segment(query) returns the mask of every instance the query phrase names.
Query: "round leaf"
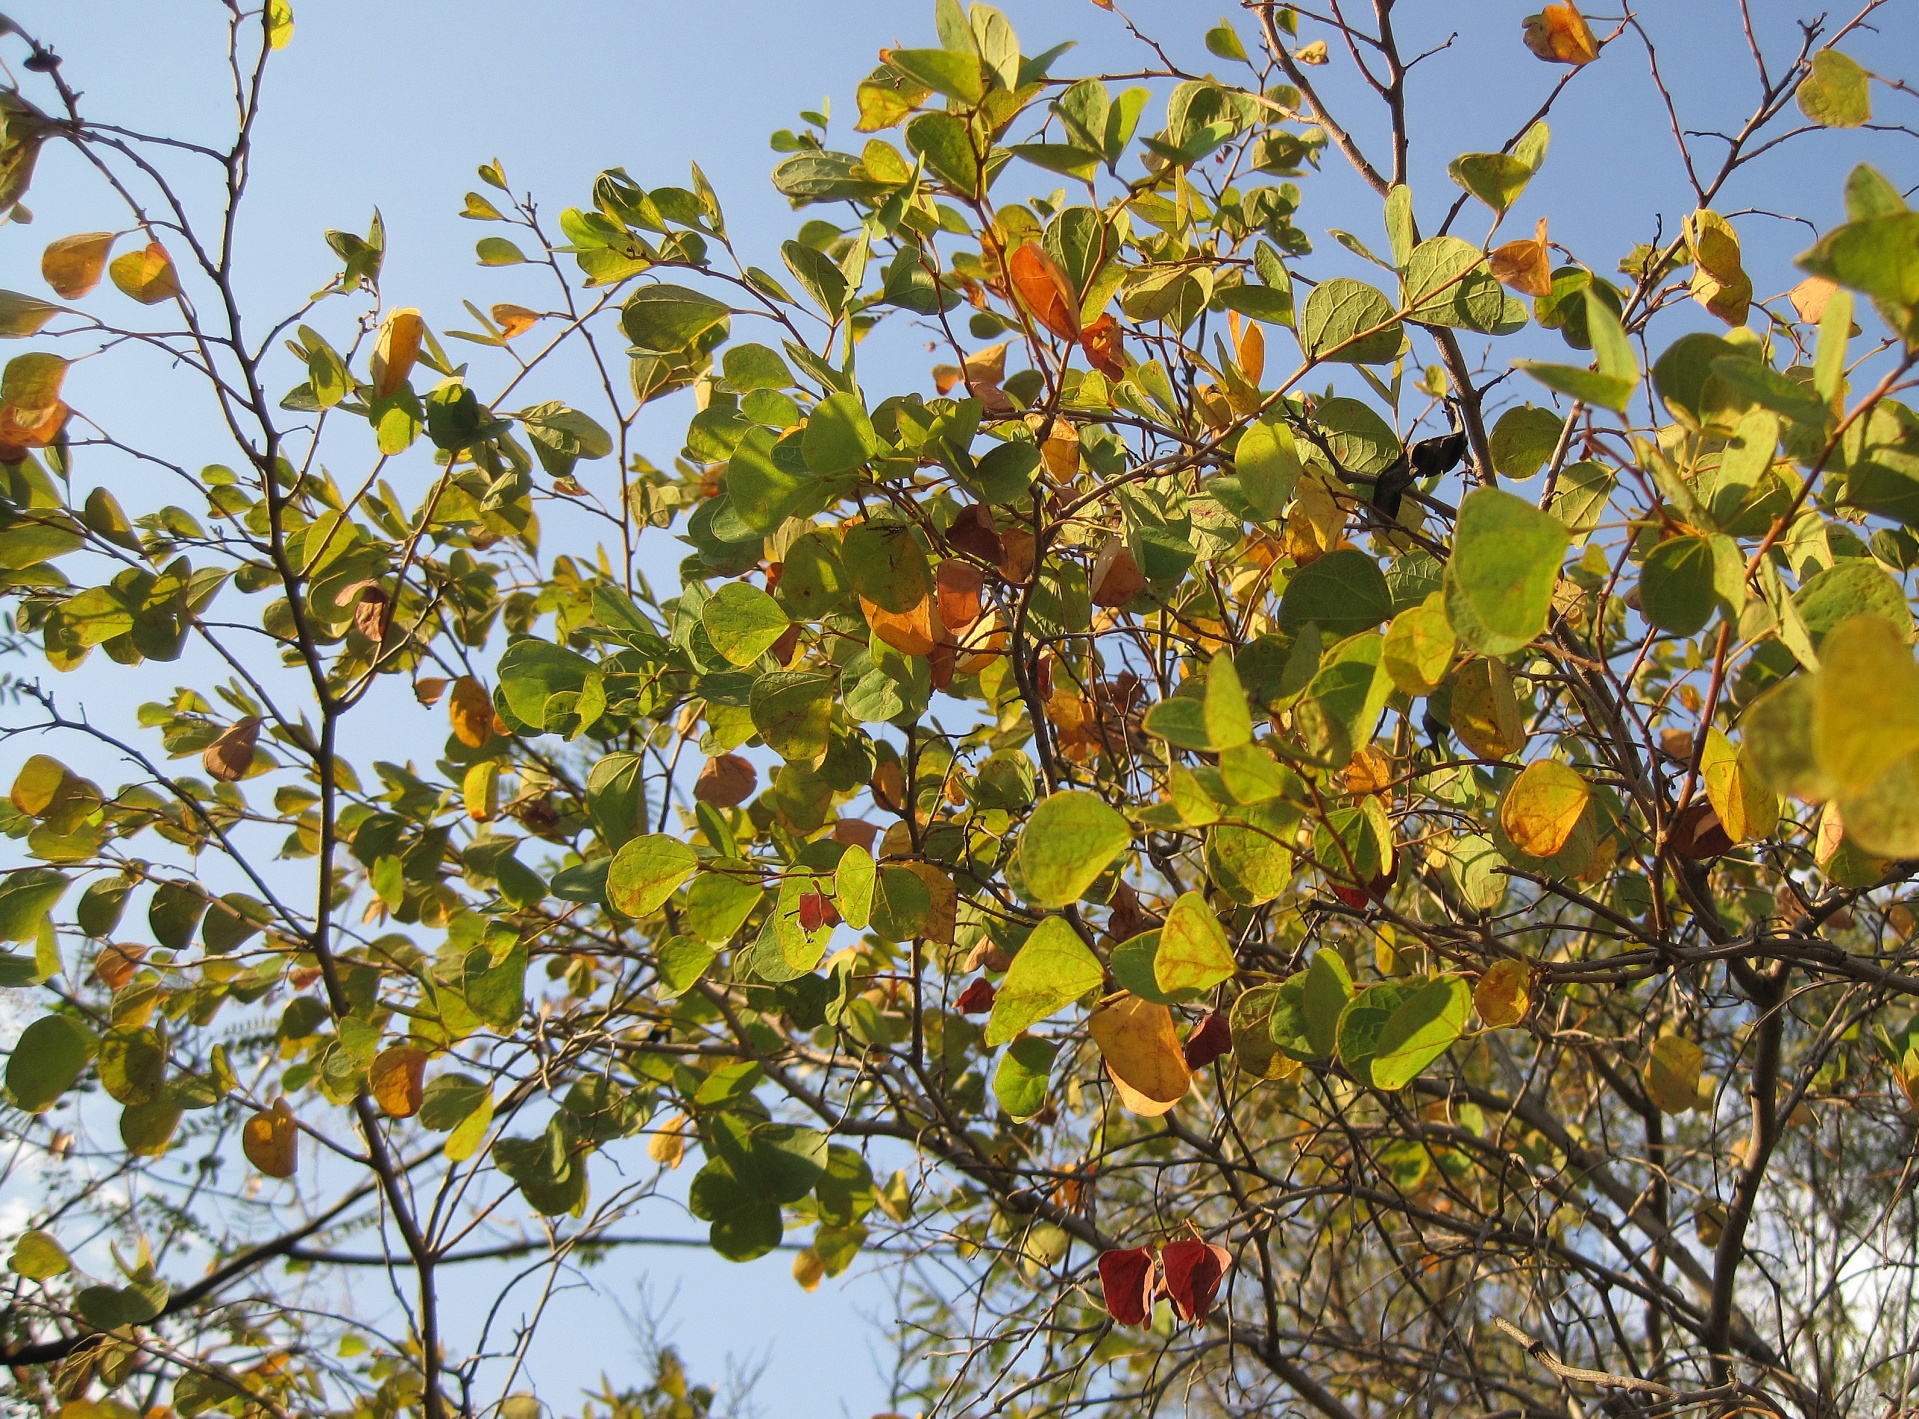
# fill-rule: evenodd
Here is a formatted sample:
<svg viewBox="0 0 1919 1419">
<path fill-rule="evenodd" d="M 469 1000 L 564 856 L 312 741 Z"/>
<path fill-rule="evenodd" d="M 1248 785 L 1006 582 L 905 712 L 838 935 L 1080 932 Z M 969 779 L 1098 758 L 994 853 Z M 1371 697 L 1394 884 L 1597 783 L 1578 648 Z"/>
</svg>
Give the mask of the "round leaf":
<svg viewBox="0 0 1919 1419">
<path fill-rule="evenodd" d="M 1131 829 L 1125 818 L 1094 793 L 1069 790 L 1051 795 L 1035 808 L 1019 840 L 1020 865 L 1033 900 L 1047 907 L 1064 907 L 1076 901 L 1131 842 Z"/>
</svg>

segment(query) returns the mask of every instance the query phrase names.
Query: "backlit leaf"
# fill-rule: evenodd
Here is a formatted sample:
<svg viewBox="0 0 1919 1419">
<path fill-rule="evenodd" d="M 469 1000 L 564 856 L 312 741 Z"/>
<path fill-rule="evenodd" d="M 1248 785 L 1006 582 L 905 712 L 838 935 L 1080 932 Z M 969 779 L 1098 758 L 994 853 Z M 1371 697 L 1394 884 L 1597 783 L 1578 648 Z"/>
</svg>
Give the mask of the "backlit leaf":
<svg viewBox="0 0 1919 1419">
<path fill-rule="evenodd" d="M 1099 962 L 1064 917 L 1052 916 L 1040 921 L 1016 954 L 997 993 L 983 1039 L 989 1048 L 1008 1042 L 1034 1024 L 1054 1014 L 1101 984 L 1104 973 Z"/>
</svg>

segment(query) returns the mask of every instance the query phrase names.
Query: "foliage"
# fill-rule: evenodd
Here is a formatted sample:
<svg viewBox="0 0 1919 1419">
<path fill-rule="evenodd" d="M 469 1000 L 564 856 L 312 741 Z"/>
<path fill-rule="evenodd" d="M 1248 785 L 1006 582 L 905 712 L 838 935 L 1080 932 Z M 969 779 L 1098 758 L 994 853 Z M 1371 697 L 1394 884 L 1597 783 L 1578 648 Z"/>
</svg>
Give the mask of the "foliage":
<svg viewBox="0 0 1919 1419">
<path fill-rule="evenodd" d="M 387 299 L 385 224 L 325 233 L 333 264 L 296 311 L 246 310 L 237 222 L 255 118 L 293 14 L 281 0 L 231 21 L 240 125 L 223 153 L 96 124 L 50 48 L 20 35 L 39 96 L 5 95 L 4 201 L 19 204 L 45 142 L 75 144 L 127 205 L 127 231 L 63 236 L 44 248 L 45 296 L 0 292 L 0 335 L 32 342 L 0 378 L 0 564 L 24 654 L 61 673 L 105 659 L 144 702 L 127 732 L 27 679 L 6 730 L 26 756 L 0 823 L 26 861 L 0 884 L 0 976 L 31 1002 L 4 1083 L 46 1195 L 11 1251 L 4 1346 L 19 1399 L 97 1415 L 164 1398 L 176 1413 L 530 1414 L 520 1334 L 448 1333 L 446 1288 L 503 1256 L 543 1286 L 624 1242 L 619 1223 L 679 1195 L 733 1261 L 789 1246 L 807 1290 L 868 1257 L 940 1258 L 946 1283 L 911 1282 L 902 1397 L 943 1412 L 1202 1398 L 1223 1410 L 1559 1412 L 1573 1390 L 1804 1416 L 1876 1411 L 1909 1386 L 1911 1109 L 1919 1100 L 1908 879 L 1919 856 L 1919 693 L 1909 575 L 1919 555 L 1919 421 L 1903 402 L 1919 350 L 1919 214 L 1865 161 L 1785 294 L 1741 255 L 1752 217 L 1714 210 L 1746 163 L 1804 127 L 1875 130 L 1863 12 L 1759 63 L 1761 102 L 1713 167 L 1681 132 L 1697 202 L 1648 244 L 1602 256 L 1502 230 L 1549 159 L 1550 117 L 1414 181 L 1399 39 L 1266 3 L 1205 33 L 1216 76 L 1156 58 L 1136 80 L 1065 76 L 1065 46 L 1030 56 L 999 10 L 937 0 L 933 39 L 881 52 L 843 147 L 822 113 L 775 137 L 774 185 L 798 214 L 777 254 L 737 250 L 718 193 L 609 171 L 551 227 L 495 161 L 465 200 L 481 268 L 543 267 L 548 308 L 476 299 L 458 331 Z M 106 370 L 138 350 L 163 354 L 225 432 L 219 455 L 153 447 L 88 410 Z M 1620 87 L 1640 21 L 1599 34 L 1567 3 L 1532 16 L 1489 70 Z M 1338 160 L 1375 193 L 1387 241 L 1316 252 L 1303 213 L 1321 162 Z M 1321 103 L 1314 71 L 1350 46 L 1393 126 L 1386 166 Z M 646 1391 L 603 1389 L 614 1414 L 707 1414 L 675 1359 Z M 359 1314 L 341 1277 L 370 1260 L 405 1279 L 403 1314 Z M 400 760 L 393 721 L 446 715 L 438 759 Z M 685 416 L 682 446 L 643 453 L 635 419 L 654 404 Z M 891 374 L 909 337 L 940 350 L 929 393 Z"/>
</svg>

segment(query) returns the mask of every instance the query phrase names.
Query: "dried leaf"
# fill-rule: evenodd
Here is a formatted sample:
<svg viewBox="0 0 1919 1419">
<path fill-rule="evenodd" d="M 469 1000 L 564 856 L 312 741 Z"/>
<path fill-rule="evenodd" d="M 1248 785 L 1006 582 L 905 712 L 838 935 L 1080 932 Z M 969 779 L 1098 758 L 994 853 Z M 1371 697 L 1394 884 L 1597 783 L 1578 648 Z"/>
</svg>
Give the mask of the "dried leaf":
<svg viewBox="0 0 1919 1419">
<path fill-rule="evenodd" d="M 1489 268 L 1495 279 L 1515 290 L 1532 297 L 1549 297 L 1553 290 L 1551 253 L 1548 241 L 1548 219 L 1542 216 L 1538 221 L 1535 238 L 1505 243 L 1492 252 L 1489 259 Z"/>
<path fill-rule="evenodd" d="M 1204 1322 L 1209 1316 L 1221 1282 L 1232 1265 L 1231 1255 L 1224 1248 L 1194 1239 L 1184 1239 L 1166 1244 L 1161 1250 L 1160 1263 L 1163 1274 L 1162 1288 L 1180 1319 L 1193 1323 Z"/>
<path fill-rule="evenodd" d="M 490 308 L 490 317 L 501 329 L 502 339 L 510 340 L 532 328 L 542 317 L 537 313 L 525 307 L 509 303 L 497 303 Z"/>
<path fill-rule="evenodd" d="M 1146 589 L 1147 583 L 1123 537 L 1114 535 L 1109 537 L 1095 560 L 1089 579 L 1090 594 L 1093 604 L 1104 607 L 1120 607 L 1126 605 Z"/>
<path fill-rule="evenodd" d="M 110 990 L 117 991 L 131 980 L 139 964 L 147 952 L 147 946 L 131 943 L 116 943 L 104 947 L 96 957 L 93 970 L 95 977 Z"/>
<path fill-rule="evenodd" d="M 939 620 L 949 633 L 960 637 L 979 620 L 983 609 L 982 599 L 983 575 L 978 568 L 970 563 L 955 559 L 941 561 L 935 572 L 935 585 Z"/>
<path fill-rule="evenodd" d="M 1128 364 L 1124 351 L 1120 326 L 1114 316 L 1108 313 L 1100 316 L 1080 334 L 1080 344 L 1094 369 L 1111 380 L 1119 380 L 1125 376 Z"/>
<path fill-rule="evenodd" d="M 418 680 L 414 685 L 416 700 L 424 707 L 431 707 L 438 703 L 450 682 L 446 678 L 431 677 Z"/>
<path fill-rule="evenodd" d="M 209 745 L 202 755 L 203 768 L 212 777 L 223 782 L 236 782 L 243 778 L 252 766 L 262 720 L 256 716 L 246 716 L 232 724 Z"/>
<path fill-rule="evenodd" d="M 751 762 L 739 755 L 726 754 L 707 760 L 696 781 L 694 795 L 696 799 L 723 808 L 736 807 L 752 796 L 758 781 L 758 771 Z"/>
</svg>

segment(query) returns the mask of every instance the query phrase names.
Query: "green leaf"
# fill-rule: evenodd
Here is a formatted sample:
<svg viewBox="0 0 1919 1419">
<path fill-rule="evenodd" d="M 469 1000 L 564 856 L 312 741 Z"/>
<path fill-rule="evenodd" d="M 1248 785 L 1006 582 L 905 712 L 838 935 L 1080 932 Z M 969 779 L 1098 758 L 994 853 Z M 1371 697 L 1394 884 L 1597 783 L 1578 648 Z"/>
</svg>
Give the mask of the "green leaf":
<svg viewBox="0 0 1919 1419">
<path fill-rule="evenodd" d="M 909 528 L 895 524 L 877 524 L 868 522 L 849 528 L 842 542 L 840 556 L 858 594 L 887 612 L 906 613 L 921 605 L 934 583 L 927 557 Z"/>
<path fill-rule="evenodd" d="M 722 586 L 701 608 L 701 620 L 715 648 L 731 663 L 738 666 L 748 666 L 757 662 L 790 627 L 791 621 L 771 595 L 745 582 L 735 581 Z"/>
<path fill-rule="evenodd" d="M 1039 1113 L 1045 1104 L 1051 1069 L 1058 1052 L 1058 1044 L 1038 1037 L 1024 1036 L 1014 1040 L 999 1062 L 993 1078 L 993 1094 L 1003 1110 L 1016 1121 L 1024 1121 Z"/>
<path fill-rule="evenodd" d="M 1919 747 L 1919 667 L 1901 631 L 1884 618 L 1869 613 L 1853 616 L 1834 627 L 1822 641 L 1813 712 L 1812 741 L 1819 768 L 1841 796 L 1864 794 L 1884 772 Z"/>
<path fill-rule="evenodd" d="M 1064 907 L 1076 901 L 1131 843 L 1131 829 L 1125 818 L 1094 793 L 1074 790 L 1056 793 L 1038 803 L 1018 841 L 1021 867 L 1033 900 L 1047 907 Z"/>
<path fill-rule="evenodd" d="M 607 889 L 611 906 L 637 921 L 653 914 L 698 868 L 698 859 L 690 845 L 663 834 L 651 834 L 631 840 L 615 854 L 608 874 Z"/>
<path fill-rule="evenodd" d="M 830 718 L 836 682 L 828 675 L 806 671 L 777 671 L 756 678 L 751 692 L 750 709 L 753 725 L 769 747 L 790 761 L 811 761 L 827 751 L 830 740 Z"/>
<path fill-rule="evenodd" d="M 26 338 L 38 333 L 62 308 L 34 297 L 11 291 L 0 290 L 0 338 Z"/>
<path fill-rule="evenodd" d="M 999 989 L 985 1030 L 984 1043 L 990 1049 L 1006 1042 L 1101 985 L 1105 972 L 1069 922 L 1056 915 L 1040 921 L 1016 954 Z"/>
<path fill-rule="evenodd" d="M 1200 892 L 1182 893 L 1166 916 L 1154 962 L 1154 977 L 1159 990 L 1166 995 L 1182 991 L 1203 991 L 1235 976 L 1239 966 L 1215 912 Z"/>
<path fill-rule="evenodd" d="M 121 1026 L 108 1031 L 100 1043 L 98 1055 L 98 1073 L 102 1086 L 111 1097 L 123 1105 L 144 1105 L 158 1097 L 166 1079 L 166 1046 L 164 1038 L 153 1028 Z"/>
<path fill-rule="evenodd" d="M 476 241 L 476 254 L 479 265 L 494 267 L 525 263 L 527 258 L 517 245 L 509 239 L 498 236 L 486 236 Z"/>
<path fill-rule="evenodd" d="M 559 694 L 578 695 L 595 665 L 579 653 L 544 640 L 529 638 L 512 642 L 499 661 L 500 692 L 509 713 L 535 731 L 557 730 L 569 716 L 569 711 L 557 706 L 554 718 L 549 720 L 549 702 Z"/>
<path fill-rule="evenodd" d="M 1448 164 L 1448 173 L 1453 181 L 1501 215 L 1510 208 L 1528 184 L 1535 171 L 1534 167 L 1520 157 L 1510 154 L 1475 153 L 1462 155 Z"/>
<path fill-rule="evenodd" d="M 49 868 L 25 868 L 8 873 L 0 881 L 0 941 L 28 941 L 36 938 L 42 924 L 65 893 L 70 880 L 66 875 Z"/>
<path fill-rule="evenodd" d="M 40 1281 L 64 1274 L 71 1270 L 70 1258 L 54 1237 L 45 1231 L 29 1230 L 18 1238 L 8 1259 L 8 1270 L 26 1279 Z"/>
<path fill-rule="evenodd" d="M 1545 629 L 1562 559 L 1571 540 L 1563 524 L 1523 499 L 1499 489 L 1479 488 L 1468 494 L 1459 509 L 1453 555 L 1445 568 L 1445 612 L 1462 642 L 1484 655 L 1500 656 L 1522 648 Z"/>
<path fill-rule="evenodd" d="M 1516 481 L 1530 479 L 1544 466 L 1557 447 L 1564 423 L 1563 417 L 1551 410 L 1528 404 L 1507 410 L 1501 415 L 1489 438 L 1494 468 L 1500 475 Z"/>
<path fill-rule="evenodd" d="M 881 60 L 921 87 L 968 105 L 978 104 L 985 96 L 988 86 L 987 71 L 976 53 L 926 49 L 888 49 L 881 52 Z"/>
<path fill-rule="evenodd" d="M 1222 17 L 1218 26 L 1206 31 L 1204 38 L 1207 49 L 1217 57 L 1238 62 L 1249 62 L 1243 43 L 1228 19 Z"/>
<path fill-rule="evenodd" d="M 1843 52 L 1828 48 L 1820 51 L 1813 56 L 1808 74 L 1801 81 L 1796 97 L 1799 108 L 1813 122 L 1828 128 L 1857 128 L 1871 119 L 1871 101 L 1868 72 Z"/>
<path fill-rule="evenodd" d="M 755 869 L 748 863 L 732 859 L 711 859 L 688 891 L 682 922 L 687 932 L 702 942 L 719 943 L 730 941 L 761 901 L 764 892 Z"/>
<path fill-rule="evenodd" d="M 633 345 L 644 351 L 672 355 L 700 345 L 729 322 L 730 308 L 723 302 L 694 289 L 663 283 L 640 287 L 624 304 L 620 319 L 622 328 Z"/>
<path fill-rule="evenodd" d="M 1663 540 L 1649 552 L 1642 570 L 1639 588 L 1642 612 L 1652 625 L 1680 636 L 1693 636 L 1710 621 L 1715 610 L 1722 607 L 1732 616 L 1743 603 L 1744 562 L 1736 543 L 1724 536 L 1683 535 Z"/>
<path fill-rule="evenodd" d="M 99 1050 L 99 1038 L 81 1022 L 62 1015 L 48 1015 L 31 1022 L 21 1034 L 10 1056 L 6 1070 L 6 1089 L 14 1105 L 29 1113 L 42 1113 L 74 1085 Z"/>
<path fill-rule="evenodd" d="M 517 1025 L 525 1007 L 524 981 L 528 962 L 528 952 L 524 943 L 516 942 L 497 960 L 492 948 L 484 943 L 468 953 L 464 962 L 462 993 L 474 1016 L 504 1032 L 509 1032 Z"/>
<path fill-rule="evenodd" d="M 1335 951 L 1323 949 L 1316 953 L 1301 985 L 1301 1010 L 1306 1037 L 1314 1058 L 1328 1058 L 1336 1048 L 1341 1017 L 1354 994 L 1353 983 L 1343 960 Z"/>
<path fill-rule="evenodd" d="M 888 864 L 878 868 L 871 905 L 869 925 L 874 934 L 887 941 L 906 942 L 924 933 L 929 922 L 932 908 L 931 892 L 925 880 L 906 866 Z"/>
<path fill-rule="evenodd" d="M 1277 520 L 1283 514 L 1303 469 L 1291 430 L 1281 423 L 1260 421 L 1249 424 L 1242 433 L 1234 451 L 1234 462 L 1239 477 L 1241 493 L 1263 521 Z"/>
<path fill-rule="evenodd" d="M 799 283 L 830 318 L 837 320 L 844 311 L 848 290 L 847 279 L 830 257 L 817 249 L 796 241 L 788 240 L 782 244 L 782 259 Z"/>
<path fill-rule="evenodd" d="M 1378 1034 L 1371 1066 L 1371 1081 L 1376 1088 L 1389 1092 L 1404 1088 L 1456 1041 L 1465 1027 L 1471 1005 L 1471 990 L 1463 977 L 1449 976 L 1431 980 L 1395 1009 Z"/>
<path fill-rule="evenodd" d="M 871 920 L 877 876 L 875 860 L 864 847 L 854 844 L 846 849 L 835 868 L 833 891 L 838 912 L 847 926 L 856 931 L 865 930 Z"/>
<path fill-rule="evenodd" d="M 1394 305 L 1383 293 L 1371 286 L 1348 277 L 1334 277 L 1319 283 L 1308 298 L 1300 323 L 1300 340 L 1306 354 L 1310 360 L 1368 364 L 1390 363 L 1399 356 L 1406 342 L 1403 328 L 1396 322 Z"/>
<path fill-rule="evenodd" d="M 1903 211 L 1852 221 L 1834 230 L 1796 261 L 1802 269 L 1868 295 L 1875 301 L 1883 318 L 1902 336 L 1913 336 L 1914 305 L 1919 305 L 1919 213 Z"/>
<path fill-rule="evenodd" d="M 817 477 L 826 478 L 855 470 L 880 451 L 882 446 L 858 397 L 849 393 L 835 393 L 813 409 L 802 438 L 802 451 L 808 470 Z"/>
<path fill-rule="evenodd" d="M 1525 309 L 1515 302 L 1510 320 L 1507 309 L 1509 299 L 1487 268 L 1482 251 L 1459 237 L 1441 236 L 1423 241 L 1412 251 L 1402 276 L 1402 303 L 1408 319 L 1432 325 L 1456 327 L 1487 333 L 1498 333 L 1525 323 Z"/>
<path fill-rule="evenodd" d="M 1223 751 L 1249 743 L 1252 736 L 1252 720 L 1246 697 L 1229 651 L 1222 651 L 1215 654 L 1208 667 L 1203 712 L 1207 740 L 1214 749 Z"/>
<path fill-rule="evenodd" d="M 1205 858 L 1209 877 L 1234 901 L 1245 905 L 1258 905 L 1277 898 L 1292 880 L 1292 854 L 1289 846 L 1300 810 L 1277 799 L 1244 808 L 1233 820 L 1211 828 L 1207 835 Z"/>
<path fill-rule="evenodd" d="M 1295 634 L 1311 623 L 1338 640 L 1375 627 L 1388 619 L 1392 612 L 1391 594 L 1384 575 L 1374 558 L 1355 548 L 1341 548 L 1317 558 L 1298 571 L 1286 585 L 1281 601 L 1280 620 L 1282 628 Z"/>
<path fill-rule="evenodd" d="M 924 158 L 928 169 L 958 193 L 968 197 L 978 192 L 980 171 L 967 124 L 961 119 L 948 113 L 921 113 L 908 123 L 905 136 L 909 147 Z"/>
<path fill-rule="evenodd" d="M 754 427 L 747 430 L 735 448 L 723 474 L 725 487 L 734 514 L 748 531 L 762 536 L 769 535 L 816 493 L 812 481 L 782 466 L 773 451 L 778 437 L 770 429 Z"/>
</svg>

